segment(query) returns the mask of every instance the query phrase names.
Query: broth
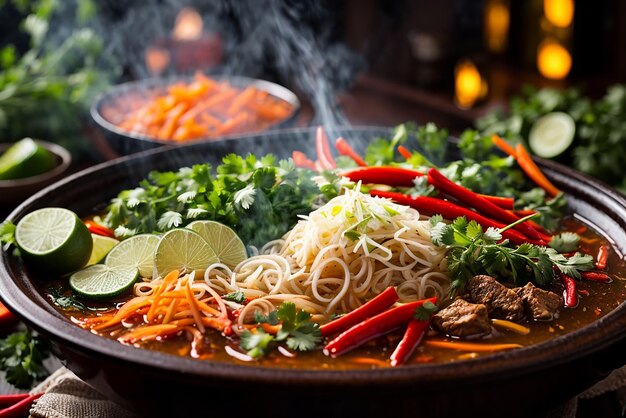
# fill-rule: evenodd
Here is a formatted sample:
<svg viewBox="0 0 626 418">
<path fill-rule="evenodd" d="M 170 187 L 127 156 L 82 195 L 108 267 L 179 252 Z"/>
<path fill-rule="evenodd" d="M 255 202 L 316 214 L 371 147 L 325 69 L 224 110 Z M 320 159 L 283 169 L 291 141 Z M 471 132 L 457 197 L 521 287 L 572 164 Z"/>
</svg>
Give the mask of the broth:
<svg viewBox="0 0 626 418">
<path fill-rule="evenodd" d="M 245 362 L 237 360 L 228 355 L 224 347 L 236 341 L 230 337 L 225 337 L 217 331 L 207 330 L 203 346 L 197 353 L 193 352 L 190 341 L 185 335 L 134 345 L 146 349 L 156 350 L 174 355 L 191 356 L 203 360 L 285 368 L 328 369 L 342 370 L 390 367 L 389 356 L 403 335 L 400 331 L 390 333 L 335 359 L 326 356 L 319 350 L 296 354 L 292 359 L 275 350 L 263 358 L 253 362 Z M 574 309 L 562 308 L 558 319 L 548 322 L 527 321 L 523 324 L 532 331 L 527 335 L 521 335 L 507 331 L 494 331 L 490 336 L 476 341 L 499 343 L 514 343 L 526 346 L 539 343 L 571 332 L 590 324 L 613 310 L 626 299 L 626 263 L 614 251 L 610 251 L 607 270 L 613 279 L 612 283 L 602 283 L 582 280 L 578 281 L 579 297 L 579 305 Z M 447 362 L 463 360 L 488 355 L 488 353 L 470 353 L 426 346 L 421 343 L 407 364 Z M 562 230 L 575 231 L 581 236 L 581 252 L 596 255 L 598 250 L 606 241 L 588 226 L 572 216 L 562 221 Z M 74 319 L 80 311 L 80 317 L 97 315 L 97 309 L 111 309 L 128 298 L 119 298 L 112 302 L 104 303 L 82 302 L 89 308 L 88 313 L 74 309 L 63 309 L 54 303 L 55 308 L 70 320 Z M 40 290 L 52 301 L 51 290 L 60 288 L 62 292 L 70 293 L 66 280 L 58 279 Z M 115 339 L 120 329 L 100 334 L 104 337 Z M 559 284 L 554 284 L 552 291 L 562 293 L 563 287 Z M 436 335 L 432 330 L 429 338 Z"/>
</svg>

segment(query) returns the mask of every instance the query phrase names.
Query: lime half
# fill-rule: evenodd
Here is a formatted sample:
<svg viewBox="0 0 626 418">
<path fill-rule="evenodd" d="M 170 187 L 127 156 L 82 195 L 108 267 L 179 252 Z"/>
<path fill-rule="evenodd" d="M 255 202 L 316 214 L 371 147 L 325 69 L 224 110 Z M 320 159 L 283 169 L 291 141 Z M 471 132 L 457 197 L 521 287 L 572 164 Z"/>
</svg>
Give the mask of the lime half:
<svg viewBox="0 0 626 418">
<path fill-rule="evenodd" d="M 204 239 L 197 233 L 189 229 L 178 228 L 171 230 L 164 234 L 157 246 L 155 253 L 155 268 L 158 276 L 163 277 L 173 270 L 178 270 L 182 273 L 187 273 L 197 270 L 204 270 L 211 264 L 217 262 L 217 257 L 214 251 Z"/>
<path fill-rule="evenodd" d="M 93 246 L 90 258 L 87 263 L 87 265 L 97 264 L 100 263 L 113 247 L 119 243 L 119 241 L 113 238 L 108 237 L 95 234 L 91 234 L 93 243 Z"/>
<path fill-rule="evenodd" d="M 212 221 L 194 221 L 186 227 L 191 229 L 199 234 L 209 245 L 214 251 L 220 262 L 224 263 L 230 267 L 234 267 L 247 258 L 247 254 L 245 246 L 241 240 L 233 230 L 227 226 L 218 222 Z"/>
<path fill-rule="evenodd" d="M 0 180 L 15 179 L 19 179 L 33 176 L 41 174 L 54 168 L 56 164 L 55 158 L 53 154 L 30 138 L 25 138 L 17 142 L 7 149 L 5 153 L 0 156 Z"/>
<path fill-rule="evenodd" d="M 154 256 L 156 248 L 160 240 L 159 236 L 148 234 L 140 234 L 126 239 L 113 248 L 106 257 L 105 263 L 107 266 L 115 268 L 120 267 L 133 267 L 137 269 L 142 277 L 152 277 L 154 268 Z"/>
<path fill-rule="evenodd" d="M 537 155 L 544 158 L 552 158 L 557 156 L 564 152 L 573 142 L 575 133 L 575 122 L 571 116 L 562 112 L 553 112 L 539 118 L 533 125 L 529 135 L 529 145 L 533 152 Z"/>
<path fill-rule="evenodd" d="M 76 272 L 70 276 L 69 282 L 70 286 L 75 292 L 84 297 L 94 299 L 102 299 L 112 297 L 121 294 L 130 288 L 138 278 L 138 272 L 136 268 L 132 267 L 120 267 L 114 268 L 101 264 L 95 264 Z"/>
<path fill-rule="evenodd" d="M 93 244 L 91 235 L 84 223 L 71 211 L 61 208 L 43 208 L 30 213 L 20 220 L 16 228 L 15 237 L 17 245 L 21 250 L 22 256 L 27 263 L 32 263 L 34 267 L 46 270 L 53 273 L 68 273 L 79 269 L 85 265 L 91 256 Z"/>
</svg>

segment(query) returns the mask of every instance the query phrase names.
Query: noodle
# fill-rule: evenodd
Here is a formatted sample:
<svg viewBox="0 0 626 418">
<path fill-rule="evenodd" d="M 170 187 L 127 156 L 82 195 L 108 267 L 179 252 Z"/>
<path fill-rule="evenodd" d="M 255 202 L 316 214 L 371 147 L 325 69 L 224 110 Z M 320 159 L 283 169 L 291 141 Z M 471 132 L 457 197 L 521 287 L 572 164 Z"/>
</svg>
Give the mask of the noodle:
<svg viewBox="0 0 626 418">
<path fill-rule="evenodd" d="M 283 301 L 293 301 L 298 308 L 311 312 L 318 318 L 326 319 L 333 314 L 351 311 L 390 286 L 396 286 L 402 303 L 436 295 L 444 299 L 451 284 L 446 273 L 445 250 L 432 244 L 430 238 L 430 224 L 414 209 L 360 193 L 357 188 L 333 199 L 307 216 L 302 216 L 298 224 L 281 239 L 272 241 L 263 246 L 256 255 L 245 260 L 233 269 L 218 263 L 208 266 L 204 278 L 209 287 L 222 294 L 241 290 L 251 301 L 242 309 L 238 322 L 240 326 L 252 320 L 256 311 L 267 314 Z M 136 286 L 136 295 L 143 295 L 141 286 Z"/>
</svg>

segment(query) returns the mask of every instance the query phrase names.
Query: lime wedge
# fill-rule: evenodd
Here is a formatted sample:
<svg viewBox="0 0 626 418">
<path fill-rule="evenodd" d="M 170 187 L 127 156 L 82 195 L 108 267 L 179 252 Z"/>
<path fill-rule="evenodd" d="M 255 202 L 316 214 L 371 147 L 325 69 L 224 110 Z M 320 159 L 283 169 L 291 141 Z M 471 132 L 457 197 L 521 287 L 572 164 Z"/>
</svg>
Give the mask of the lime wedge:
<svg viewBox="0 0 626 418">
<path fill-rule="evenodd" d="M 93 246 L 90 258 L 87 263 L 87 265 L 97 264 L 101 262 L 104 258 L 115 245 L 119 243 L 119 241 L 113 238 L 99 235 L 95 234 L 91 234 L 93 243 Z"/>
<path fill-rule="evenodd" d="M 84 297 L 95 299 L 102 299 L 112 297 L 121 294 L 130 288 L 138 278 L 138 272 L 136 268 L 132 267 L 119 267 L 115 268 L 102 264 L 96 264 L 78 271 L 71 275 L 69 281 L 70 286 L 75 292 Z"/>
<path fill-rule="evenodd" d="M 113 268 L 122 267 L 133 267 L 137 269 L 142 277 L 152 277 L 154 266 L 154 254 L 160 239 L 157 235 L 147 234 L 140 234 L 128 238 L 121 242 L 110 251 L 105 260 L 106 265 Z"/>
<path fill-rule="evenodd" d="M 158 276 L 163 277 L 173 270 L 178 270 L 182 273 L 187 273 L 197 270 L 204 270 L 207 266 L 218 261 L 216 254 L 206 241 L 197 233 L 189 229 L 178 228 L 169 231 L 163 235 L 155 251 L 155 268 Z"/>
<path fill-rule="evenodd" d="M 55 156 L 45 148 L 38 144 L 30 138 L 25 138 L 17 142 L 7 149 L 5 153 L 0 156 L 0 180 L 19 179 L 37 175 L 53 169 L 56 165 Z"/>
<path fill-rule="evenodd" d="M 533 152 L 537 155 L 544 158 L 552 158 L 558 156 L 568 148 L 573 143 L 575 132 L 575 122 L 571 116 L 562 112 L 552 112 L 541 117 L 533 124 L 529 136 L 529 145 Z"/>
<path fill-rule="evenodd" d="M 85 266 L 91 255 L 93 244 L 91 235 L 84 223 L 71 211 L 61 208 L 43 208 L 30 213 L 20 220 L 16 228 L 15 237 L 17 245 L 21 250 L 22 256 L 27 263 L 32 263 L 36 267 L 54 273 L 68 273 Z"/>
<path fill-rule="evenodd" d="M 245 246 L 241 240 L 233 230 L 227 226 L 218 222 L 201 220 L 195 221 L 186 226 L 199 234 L 209 245 L 214 251 L 220 262 L 225 264 L 230 267 L 234 267 L 247 258 L 247 254 Z"/>
</svg>

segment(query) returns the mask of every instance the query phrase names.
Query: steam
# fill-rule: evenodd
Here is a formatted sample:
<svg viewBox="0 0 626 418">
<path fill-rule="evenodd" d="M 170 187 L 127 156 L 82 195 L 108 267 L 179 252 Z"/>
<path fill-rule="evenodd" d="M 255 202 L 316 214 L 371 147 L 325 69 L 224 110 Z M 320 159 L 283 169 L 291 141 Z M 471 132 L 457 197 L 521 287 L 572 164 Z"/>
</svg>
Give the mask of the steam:
<svg viewBox="0 0 626 418">
<path fill-rule="evenodd" d="M 105 55 L 111 56 L 130 78 L 142 79 L 151 76 L 146 65 L 145 52 L 159 39 L 166 39 L 170 37 L 178 13 L 185 7 L 194 7 L 201 14 L 205 31 L 217 34 L 222 40 L 224 52 L 221 67 L 208 69 L 216 74 L 239 75 L 272 80 L 293 89 L 311 103 L 315 113 L 313 124 L 323 124 L 332 136 L 337 127 L 350 125 L 336 102 L 336 95 L 352 83 L 357 72 L 364 68 L 365 60 L 337 40 L 337 16 L 323 5 L 333 2 L 286 0 L 222 0 L 209 2 L 198 0 L 144 0 L 140 2 L 119 2 L 110 0 L 97 3 L 101 11 L 89 21 L 89 25 L 104 39 Z M 61 35 L 68 32 L 68 18 L 63 21 L 57 21 L 55 30 Z M 177 71 L 171 64 L 162 75 L 172 75 Z"/>
</svg>

